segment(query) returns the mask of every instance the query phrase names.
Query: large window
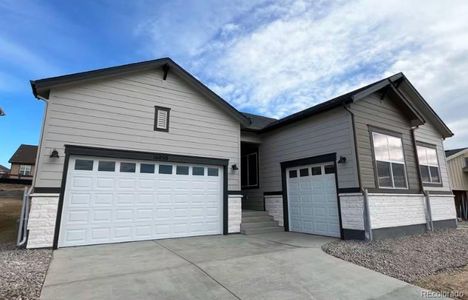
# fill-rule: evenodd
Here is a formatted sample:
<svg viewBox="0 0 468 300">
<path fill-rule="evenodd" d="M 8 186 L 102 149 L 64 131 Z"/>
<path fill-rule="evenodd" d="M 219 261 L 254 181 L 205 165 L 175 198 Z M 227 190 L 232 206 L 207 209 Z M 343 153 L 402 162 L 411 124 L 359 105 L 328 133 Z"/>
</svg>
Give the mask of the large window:
<svg viewBox="0 0 468 300">
<path fill-rule="evenodd" d="M 428 147 L 419 145 L 417 147 L 418 158 L 421 177 L 423 183 L 433 183 L 440 184 L 441 182 L 439 167 L 436 149 L 432 147 Z"/>
<path fill-rule="evenodd" d="M 20 165 L 19 172 L 20 175 L 25 176 L 30 176 L 31 174 L 31 169 L 32 169 L 31 165 Z"/>
<path fill-rule="evenodd" d="M 255 152 L 242 156 L 241 161 L 241 175 L 242 187 L 258 187 L 258 168 L 257 153 Z"/>
<path fill-rule="evenodd" d="M 407 184 L 406 171 L 403 150 L 402 141 L 400 137 L 374 132 L 372 133 L 374 154 L 376 162 L 377 181 L 380 188 L 407 189 Z"/>
</svg>

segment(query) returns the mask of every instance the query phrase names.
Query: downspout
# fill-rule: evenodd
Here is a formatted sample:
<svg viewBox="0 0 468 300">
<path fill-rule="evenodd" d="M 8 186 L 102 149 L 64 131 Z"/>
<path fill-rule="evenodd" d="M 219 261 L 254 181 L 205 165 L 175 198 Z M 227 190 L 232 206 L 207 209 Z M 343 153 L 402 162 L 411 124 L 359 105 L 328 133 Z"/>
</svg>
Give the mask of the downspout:
<svg viewBox="0 0 468 300">
<path fill-rule="evenodd" d="M 47 116 L 48 107 L 48 103 L 47 99 L 41 96 L 37 95 L 36 97 L 39 101 L 40 100 L 44 101 L 45 105 L 45 111 L 44 116 L 42 121 L 41 132 L 40 137 L 38 150 L 36 156 L 36 162 L 34 170 L 33 180 L 31 186 L 34 187 L 35 185 L 36 180 L 38 171 L 38 168 L 39 164 L 38 164 L 41 153 L 42 146 L 46 120 Z"/>
<path fill-rule="evenodd" d="M 30 194 L 32 190 L 32 187 L 29 188 L 25 187 L 23 198 L 21 211 L 18 229 L 17 242 L 17 246 L 20 247 L 24 246 L 27 240 L 27 226 L 29 213 L 30 199 Z"/>
<path fill-rule="evenodd" d="M 354 149 L 355 157 L 356 164 L 359 189 L 363 195 L 363 220 L 366 240 L 371 241 L 373 240 L 372 226 L 371 225 L 368 193 L 367 189 L 363 189 L 362 185 L 361 174 L 360 170 L 359 157 L 357 143 L 357 134 L 355 126 L 355 117 L 354 113 L 350 110 L 346 104 L 342 106 L 351 116 L 354 145 Z"/>
<path fill-rule="evenodd" d="M 372 241 L 373 239 L 372 225 L 371 224 L 370 213 L 368 197 L 368 190 L 366 189 L 365 188 L 363 192 L 364 208 L 364 223 L 366 239 L 369 241 Z"/>
<path fill-rule="evenodd" d="M 354 143 L 354 147 L 355 157 L 358 179 L 358 186 L 360 190 L 362 187 L 362 183 L 360 169 L 359 159 L 357 143 L 357 135 L 355 127 L 355 117 L 354 113 L 345 105 L 344 104 L 343 107 L 350 115 L 351 117 L 352 127 Z"/>
</svg>

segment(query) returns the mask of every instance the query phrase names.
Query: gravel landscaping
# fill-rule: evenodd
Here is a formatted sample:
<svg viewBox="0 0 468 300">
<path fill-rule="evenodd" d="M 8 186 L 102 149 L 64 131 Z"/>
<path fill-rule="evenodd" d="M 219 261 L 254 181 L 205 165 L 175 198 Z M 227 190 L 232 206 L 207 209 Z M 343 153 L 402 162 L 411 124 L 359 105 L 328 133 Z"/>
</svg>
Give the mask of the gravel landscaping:
<svg viewBox="0 0 468 300">
<path fill-rule="evenodd" d="M 446 272 L 449 274 L 455 273 L 465 279 L 468 274 L 463 267 L 468 264 L 468 229 L 458 229 L 456 230 L 446 230 L 430 233 L 393 239 L 369 242 L 353 241 L 334 241 L 323 246 L 323 250 L 327 253 L 342 259 L 365 267 L 410 283 L 416 284 L 423 281 L 424 278 Z"/>
<path fill-rule="evenodd" d="M 52 250 L 48 249 L 30 250 L 16 248 L 16 221 L 20 213 L 21 207 L 21 193 L 12 198 L 10 193 L 6 194 L 1 190 L 0 197 L 0 299 L 39 299 L 42 286 L 52 255 Z M 1 185 L 0 190 L 6 187 Z M 7 191 L 13 190 L 14 186 Z M 18 188 L 21 192 L 22 187 Z"/>
<path fill-rule="evenodd" d="M 52 255 L 52 250 L 48 249 L 31 250 L 21 249 L 17 249 L 14 243 L 4 243 L 0 245 L 0 299 L 39 299 L 42 286 Z"/>
</svg>

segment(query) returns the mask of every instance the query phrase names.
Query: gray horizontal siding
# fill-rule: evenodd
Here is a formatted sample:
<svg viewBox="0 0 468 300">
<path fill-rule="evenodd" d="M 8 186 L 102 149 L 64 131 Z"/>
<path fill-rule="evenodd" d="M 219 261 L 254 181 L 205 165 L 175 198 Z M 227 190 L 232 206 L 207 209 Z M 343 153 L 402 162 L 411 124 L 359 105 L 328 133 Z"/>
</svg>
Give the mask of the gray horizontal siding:
<svg viewBox="0 0 468 300">
<path fill-rule="evenodd" d="M 262 143 L 259 148 L 259 181 L 260 189 L 246 190 L 243 192 L 248 196 L 248 200 L 244 201 L 245 205 L 252 209 L 263 209 L 263 192 L 282 191 L 281 172 L 280 163 L 287 161 L 321 155 L 336 152 L 338 157 L 345 156 L 348 161 L 344 164 L 338 164 L 338 184 L 339 188 L 343 188 L 358 187 L 358 181 L 356 163 L 355 159 L 352 126 L 350 114 L 341 107 L 295 123 L 262 135 Z"/>
<path fill-rule="evenodd" d="M 416 141 L 418 141 L 436 145 L 436 149 L 440 170 L 442 182 L 442 187 L 431 187 L 423 186 L 424 190 L 431 191 L 451 191 L 448 172 L 443 143 L 443 140 L 438 131 L 429 123 L 425 124 L 420 126 L 415 130 L 415 135 Z"/>
<path fill-rule="evenodd" d="M 363 188 L 376 188 L 373 156 L 369 129 L 369 125 L 401 133 L 409 186 L 410 189 L 415 190 L 420 189 L 419 179 L 413 140 L 412 141 L 410 121 L 390 98 L 386 97 L 382 100 L 376 95 L 371 95 L 368 97 L 356 102 L 351 105 L 351 109 L 355 116 L 355 124 L 357 139 L 357 144 L 362 184 Z"/>
<path fill-rule="evenodd" d="M 69 144 L 150 152 L 160 152 L 184 155 L 229 159 L 231 164 L 240 164 L 240 126 L 238 122 L 223 112 L 218 105 L 208 100 L 171 72 L 166 81 L 162 80 L 162 71 L 150 71 L 143 73 L 136 73 L 110 79 L 90 82 L 85 84 L 53 89 L 48 103 L 46 119 L 44 128 L 35 187 L 59 187 L 62 174 L 65 144 Z M 170 117 L 169 133 L 154 131 L 154 105 L 171 108 Z M 240 172 L 229 170 L 229 189 L 240 190 Z M 60 154 L 60 159 L 54 160 L 49 158 L 50 152 L 56 148 Z"/>
</svg>

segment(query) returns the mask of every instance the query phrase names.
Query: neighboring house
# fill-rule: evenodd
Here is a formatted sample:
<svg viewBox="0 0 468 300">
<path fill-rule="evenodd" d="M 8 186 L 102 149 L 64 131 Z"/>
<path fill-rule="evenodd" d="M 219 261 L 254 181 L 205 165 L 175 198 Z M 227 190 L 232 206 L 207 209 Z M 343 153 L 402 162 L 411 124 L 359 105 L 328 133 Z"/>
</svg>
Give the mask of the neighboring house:
<svg viewBox="0 0 468 300">
<path fill-rule="evenodd" d="M 452 189 L 455 196 L 455 204 L 458 217 L 468 221 L 468 148 L 462 148 L 458 149 L 450 150 L 445 151 L 450 180 Z"/>
<path fill-rule="evenodd" d="M 5 116 L 5 114 L 2 108 L 0 106 L 0 116 Z"/>
<path fill-rule="evenodd" d="M 36 162 L 36 158 L 38 146 L 34 145 L 29 145 L 21 144 L 19 147 L 10 159 L 9 162 L 11 165 L 11 169 L 9 174 L 9 178 L 20 179 L 32 179 L 34 172 Z"/>
<path fill-rule="evenodd" d="M 456 215 L 444 157 L 443 139 L 453 135 L 402 73 L 398 74 L 279 120 L 239 112 L 169 58 L 38 80 L 31 82 L 34 95 L 47 103 L 29 216 L 28 248 L 60 247 L 152 239 L 241 232 L 241 209 L 266 210 L 287 230 L 352 239 L 377 238 L 423 232 L 433 224 L 434 228 L 456 227 Z"/>
<path fill-rule="evenodd" d="M 0 165 L 0 178 L 4 177 L 8 175 L 10 171 L 11 170 L 6 167 L 2 165 Z"/>
</svg>

